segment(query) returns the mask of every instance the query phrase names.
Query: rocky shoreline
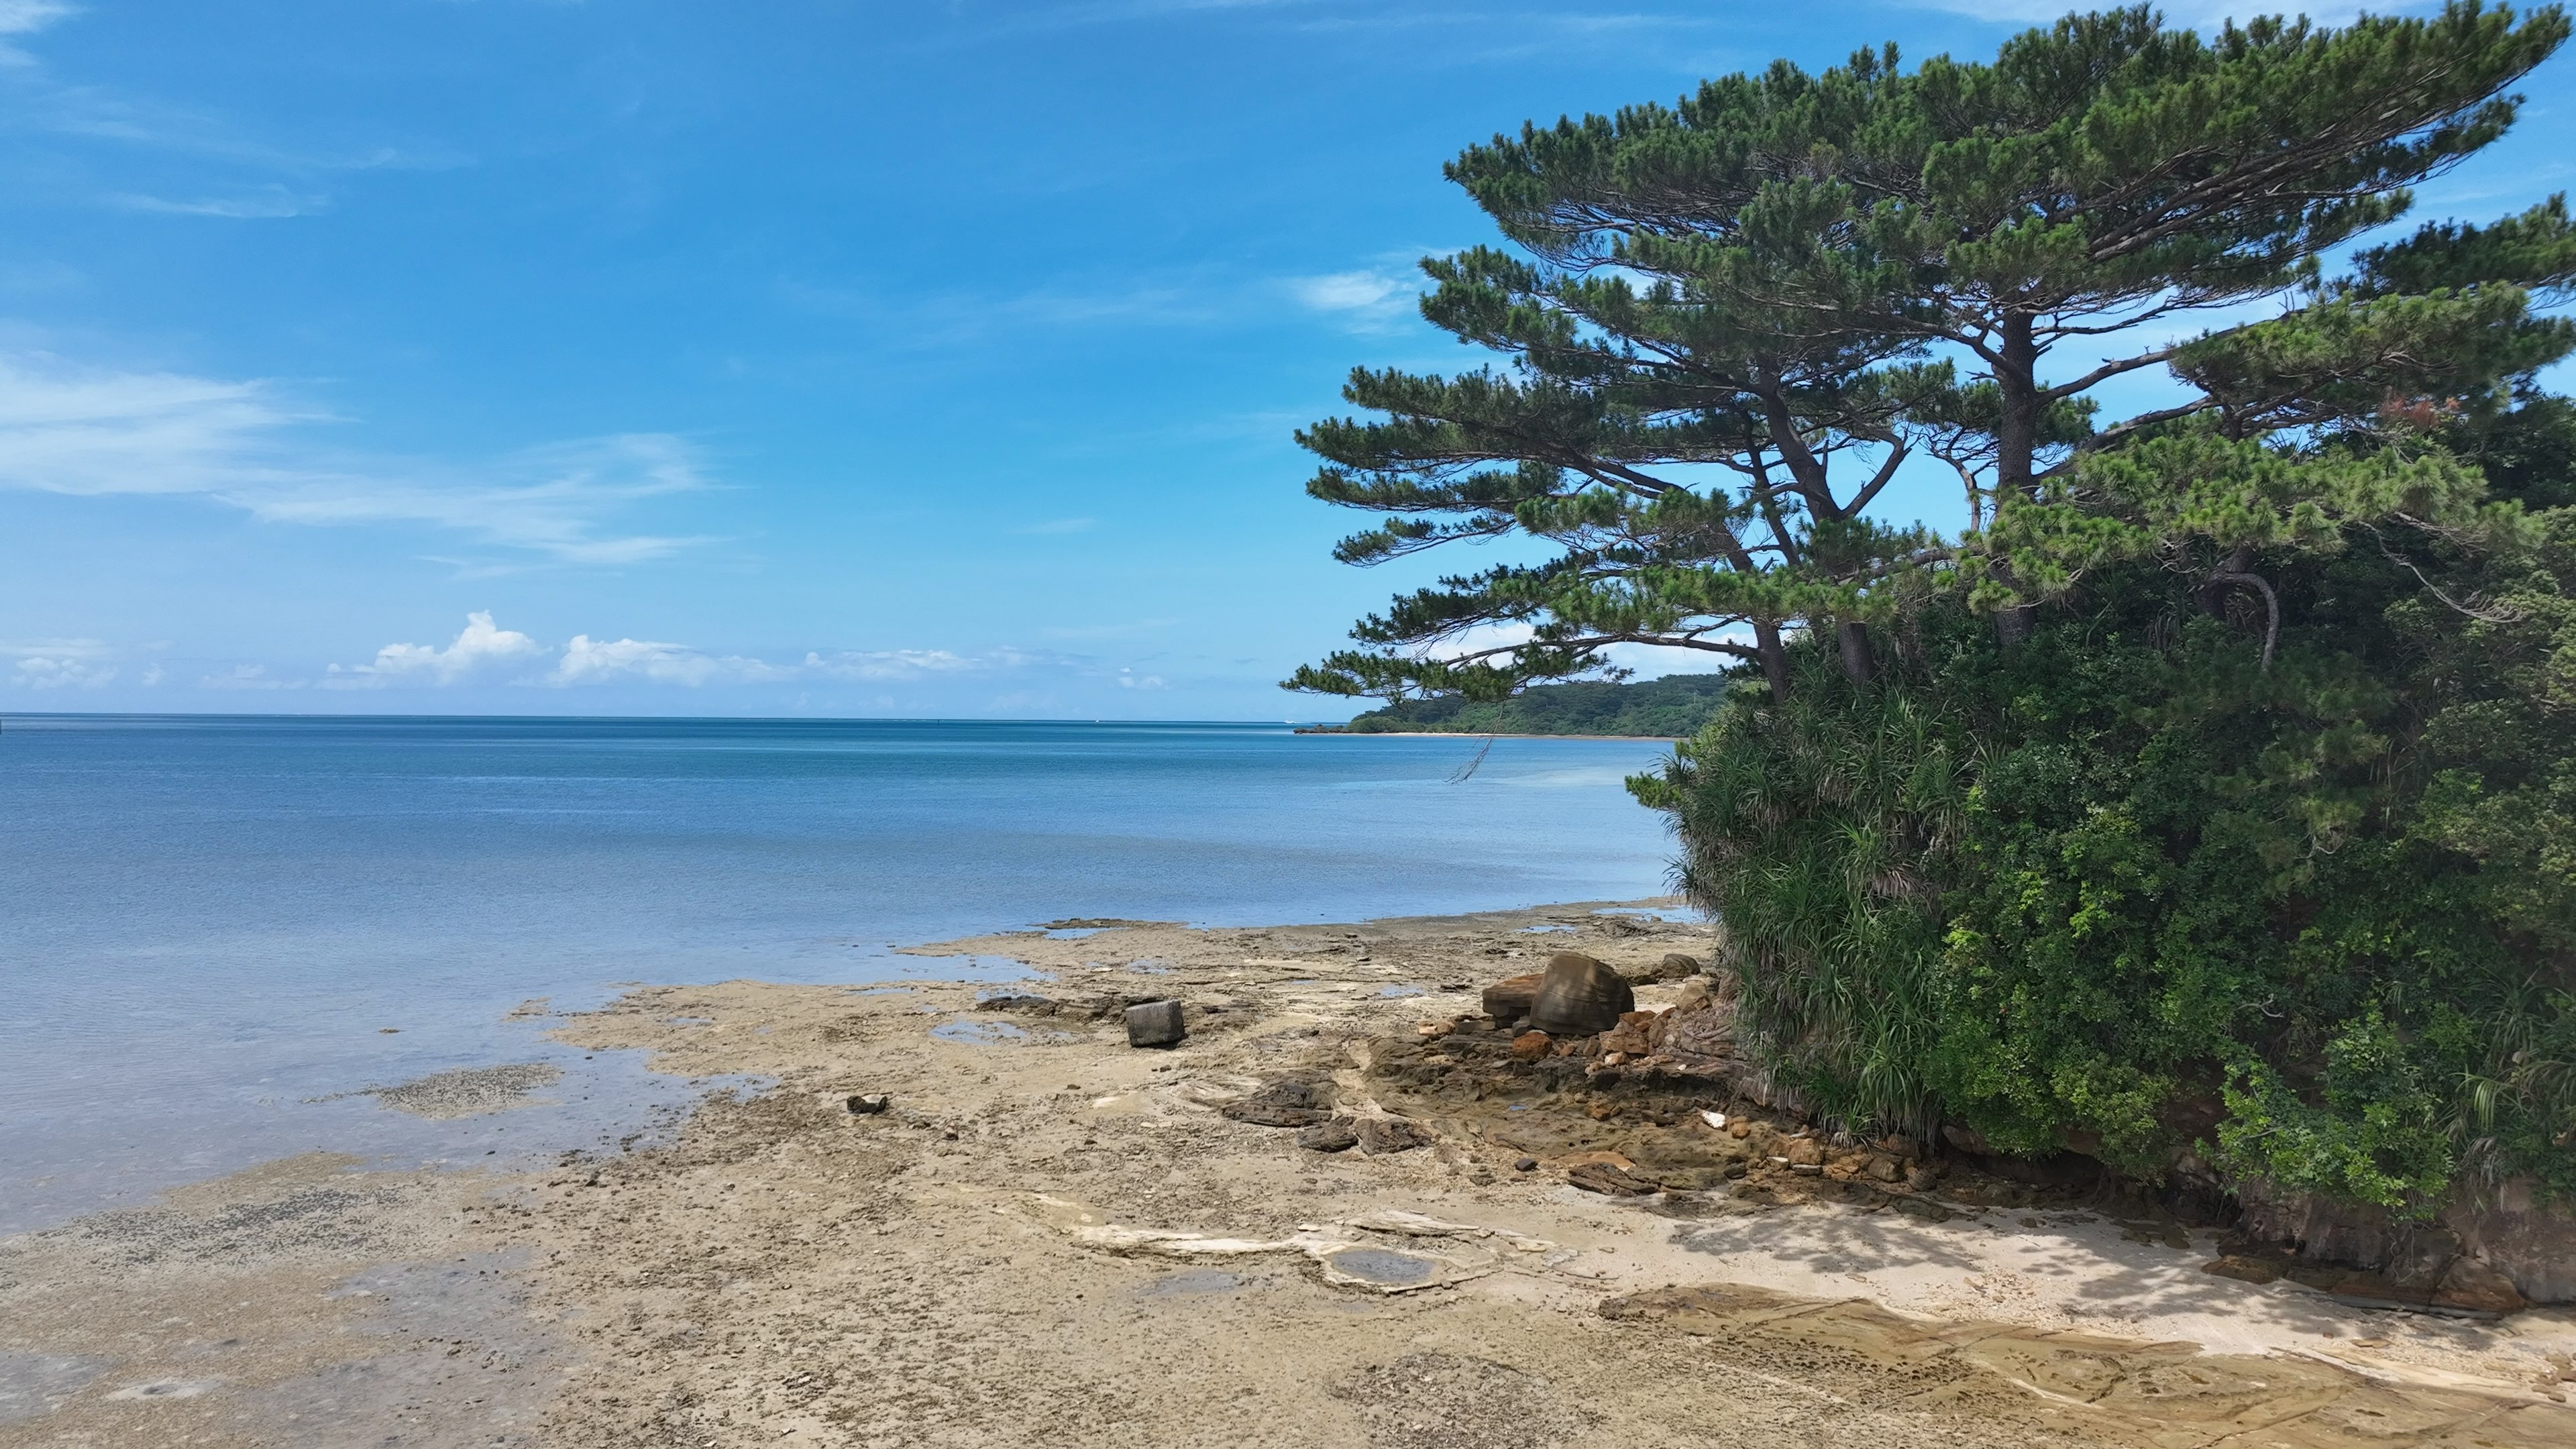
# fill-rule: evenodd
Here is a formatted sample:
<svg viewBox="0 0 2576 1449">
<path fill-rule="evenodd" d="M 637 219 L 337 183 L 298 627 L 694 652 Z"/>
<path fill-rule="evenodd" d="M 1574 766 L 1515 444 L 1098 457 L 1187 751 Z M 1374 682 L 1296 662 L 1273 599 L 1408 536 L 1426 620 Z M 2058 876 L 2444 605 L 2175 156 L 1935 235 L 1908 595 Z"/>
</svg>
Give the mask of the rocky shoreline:
<svg viewBox="0 0 2576 1449">
<path fill-rule="evenodd" d="M 1012 957 L 1034 973 L 1006 989 L 931 980 L 843 988 L 739 982 L 641 989 L 552 1029 L 584 1050 L 644 1049 L 666 1073 L 758 1076 L 774 1086 L 709 1098 L 666 1145 L 571 1157 L 544 1174 L 391 1174 L 312 1157 L 186 1190 L 162 1205 L 0 1241 L 0 1444 L 1020 1445 L 1764 1445 L 1862 1437 L 1900 1445 L 2559 1444 L 2576 1441 L 2576 1315 L 2557 1307 L 2494 1318 L 2396 1310 L 2286 1272 L 2263 1283 L 2206 1270 L 2250 1248 L 2180 1206 L 2097 1182 L 2018 1181 L 1916 1143 L 1825 1138 L 1729 1086 L 1722 988 L 1666 958 L 1705 955 L 1694 926 L 1582 904 L 1492 915 L 1244 931 L 1087 920 L 918 948 L 921 957 Z M 1572 951 L 1602 963 L 1631 997 L 1603 1033 L 1546 1032 L 1488 1011 L 1484 991 Z M 1128 1007 L 1177 1000 L 1186 1036 L 1163 1049 L 1129 1046 Z"/>
</svg>

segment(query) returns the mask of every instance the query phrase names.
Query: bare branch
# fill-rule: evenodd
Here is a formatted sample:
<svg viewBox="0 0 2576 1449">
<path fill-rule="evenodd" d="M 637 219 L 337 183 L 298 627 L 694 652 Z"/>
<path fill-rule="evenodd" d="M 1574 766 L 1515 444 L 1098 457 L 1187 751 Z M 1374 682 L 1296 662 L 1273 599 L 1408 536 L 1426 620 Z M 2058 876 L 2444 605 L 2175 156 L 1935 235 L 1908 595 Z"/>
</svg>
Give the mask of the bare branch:
<svg viewBox="0 0 2576 1449">
<path fill-rule="evenodd" d="M 2257 574 L 2233 572 L 2213 572 L 2209 577 L 2211 583 L 2233 584 L 2252 588 L 2260 593 L 2267 606 L 2267 623 L 2259 668 L 2267 674 L 2273 658 L 2280 624 L 2280 606 L 2274 586 Z"/>
<path fill-rule="evenodd" d="M 1898 441 L 1893 446 L 1887 458 L 1871 481 L 1854 497 L 1846 512 L 1855 515 L 1861 512 L 1892 480 L 1899 466 L 1909 454 L 1910 448 L 1906 442 Z"/>
</svg>

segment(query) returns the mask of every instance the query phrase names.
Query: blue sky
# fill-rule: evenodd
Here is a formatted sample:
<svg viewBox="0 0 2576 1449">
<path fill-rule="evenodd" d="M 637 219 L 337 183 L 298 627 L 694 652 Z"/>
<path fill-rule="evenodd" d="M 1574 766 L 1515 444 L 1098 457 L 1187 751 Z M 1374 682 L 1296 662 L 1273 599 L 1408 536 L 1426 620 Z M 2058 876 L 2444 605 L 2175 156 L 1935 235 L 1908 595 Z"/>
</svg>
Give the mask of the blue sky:
<svg viewBox="0 0 2576 1449">
<path fill-rule="evenodd" d="M 1325 553 L 1352 520 L 1304 498 L 1294 426 L 1332 411 L 1350 365 L 1471 366 L 1413 315 L 1413 257 L 1489 238 L 1438 168 L 1464 145 L 1528 119 L 1674 97 L 1703 76 L 1789 58 L 1821 67 L 1868 43 L 1977 55 L 2054 5 L 1443 4 L 1196 0 L 838 3 L 833 0 L 270 0 L 264 3 L 0 3 L 0 709 L 1337 719 L 1348 706 L 1279 692 L 1274 682 L 1443 559 L 1350 571 Z M 2524 87 L 2534 101 L 2514 138 L 2426 191 L 2419 215 L 2494 216 L 2567 185 L 2565 57 Z M 1957 500 L 1929 475 L 1880 511 L 1949 524 Z"/>
</svg>

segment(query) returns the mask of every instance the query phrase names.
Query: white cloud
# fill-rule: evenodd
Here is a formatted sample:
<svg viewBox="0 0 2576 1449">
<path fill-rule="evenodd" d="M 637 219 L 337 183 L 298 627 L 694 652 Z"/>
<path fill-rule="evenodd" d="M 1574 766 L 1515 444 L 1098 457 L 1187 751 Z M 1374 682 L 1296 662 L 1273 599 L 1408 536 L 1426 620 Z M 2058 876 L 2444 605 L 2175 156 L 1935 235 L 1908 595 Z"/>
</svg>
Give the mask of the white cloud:
<svg viewBox="0 0 2576 1449">
<path fill-rule="evenodd" d="M 1414 310 L 1418 297 L 1417 284 L 1403 275 L 1372 269 L 1358 270 L 1291 279 L 1290 289 L 1299 302 L 1311 310 L 1341 315 L 1350 320 L 1373 324 L 1392 321 Z"/>
<path fill-rule="evenodd" d="M 438 687 L 474 683 L 563 688 L 635 683 L 689 688 L 807 682 L 918 682 L 940 677 L 998 674 L 1042 668 L 1097 676 L 1106 671 L 1086 658 L 1002 647 L 971 655 L 936 649 L 809 651 L 795 662 L 775 663 L 757 657 L 716 653 L 675 642 L 576 635 L 558 650 L 522 632 L 499 627 L 491 613 L 476 610 L 453 641 L 444 647 L 400 642 L 383 646 L 368 665 L 332 665 L 316 683 L 326 688 Z M 203 682 L 210 688 L 290 688 L 252 665 Z M 1130 688 L 1162 688 L 1161 679 L 1120 670 L 1117 682 Z"/>
<path fill-rule="evenodd" d="M 545 682 L 561 686 L 604 683 L 628 676 L 650 682 L 698 687 L 708 684 L 766 682 L 796 678 L 797 671 L 742 656 L 714 656 L 676 644 L 634 640 L 596 641 L 578 634 L 566 645 L 561 658 Z"/>
<path fill-rule="evenodd" d="M 304 688 L 306 681 L 270 678 L 264 665 L 242 664 L 223 674 L 203 676 L 199 682 L 201 688 L 232 690 L 283 690 Z"/>
<path fill-rule="evenodd" d="M 307 443 L 296 431 L 328 416 L 290 399 L 273 383 L 79 366 L 47 353 L 0 354 L 0 485 L 82 496 L 153 495 L 209 497 L 270 521 L 320 525 L 407 524 L 459 531 L 495 545 L 570 564 L 623 565 L 648 561 L 709 540 L 703 537 L 612 532 L 608 516 L 638 501 L 708 487 L 694 447 L 667 434 L 624 434 L 549 445 L 476 466 L 337 455 Z"/>
<path fill-rule="evenodd" d="M 525 633 L 497 628 L 489 611 L 469 612 L 467 624 L 446 648 L 402 642 L 381 647 L 372 664 L 345 667 L 331 664 L 326 682 L 339 687 L 370 687 L 398 683 L 450 684 L 474 676 L 488 676 L 517 663 L 527 662 L 549 651 Z"/>
<path fill-rule="evenodd" d="M 802 665 L 805 672 L 819 677 L 880 680 L 921 678 L 928 675 L 967 672 L 1020 662 L 1015 650 L 983 660 L 970 659 L 945 650 L 898 650 L 890 651 L 841 651 L 828 657 L 809 651 Z"/>
<path fill-rule="evenodd" d="M 0 657 L 16 656 L 10 683 L 18 687 L 41 690 L 102 687 L 117 678 L 120 671 L 116 662 L 119 652 L 104 641 L 88 638 L 55 638 L 49 639 L 0 642 Z M 144 681 L 157 677 L 156 665 Z"/>
<path fill-rule="evenodd" d="M 299 194 L 273 182 L 238 195 L 178 200 L 137 193 L 116 193 L 105 198 L 109 204 L 122 209 L 164 215 L 242 219 L 270 219 L 296 217 L 325 209 L 327 198 Z"/>
<path fill-rule="evenodd" d="M 41 690 L 64 688 L 97 688 L 114 680 L 119 672 L 115 666 L 99 664 L 79 658 L 35 655 L 20 658 L 16 663 L 12 682 L 23 687 Z"/>
<path fill-rule="evenodd" d="M 77 7 L 62 0 L 0 0 L 0 34 L 19 34 L 32 33 L 76 12 Z"/>
<path fill-rule="evenodd" d="M 1158 675 L 1135 675 L 1129 668 L 1122 668 L 1117 672 L 1116 683 L 1123 688 L 1142 690 L 1161 690 L 1167 688 L 1165 681 Z"/>
</svg>

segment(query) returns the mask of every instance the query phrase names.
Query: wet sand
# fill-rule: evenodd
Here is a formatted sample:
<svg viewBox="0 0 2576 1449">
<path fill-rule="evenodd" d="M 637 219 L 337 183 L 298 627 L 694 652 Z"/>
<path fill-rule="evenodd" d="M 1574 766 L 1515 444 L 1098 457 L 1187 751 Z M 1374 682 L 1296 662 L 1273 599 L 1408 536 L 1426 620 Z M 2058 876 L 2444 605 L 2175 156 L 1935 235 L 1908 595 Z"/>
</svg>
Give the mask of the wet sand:
<svg viewBox="0 0 2576 1449">
<path fill-rule="evenodd" d="M 318 1155 L 284 1162 L 0 1244 L 0 1445 L 1122 1445 L 1508 1446 L 1845 1444 L 2292 1445 L 2576 1443 L 2576 1314 L 2553 1308 L 2488 1323 L 2356 1308 L 2286 1281 L 2259 1286 L 2204 1273 L 2216 1236 L 2124 1207 L 2031 1201 L 1961 1177 L 1924 1190 L 1769 1165 L 1732 1180 L 1712 1167 L 1682 1190 L 1613 1197 L 1571 1185 L 1587 1163 L 1719 1162 L 1729 1147 L 1691 1104 L 1579 1090 L 1507 1093 L 1449 1068 L 1439 1029 L 1476 1009 L 1475 988 L 1572 945 L 1625 968 L 1702 947 L 1693 928 L 1580 908 L 1248 932 L 1134 923 L 969 939 L 921 954 L 1019 958 L 1038 970 L 1016 1009 L 976 1009 L 997 988 L 933 982 L 859 988 L 734 983 L 644 989 L 553 1028 L 584 1050 L 642 1049 L 667 1073 L 761 1076 L 769 1090 L 709 1099 L 665 1146 L 575 1157 L 542 1174 L 390 1174 Z M 1328 1154 L 1239 1104 L 1272 1083 L 1311 1085 L 1365 1142 Z M 1139 1051 L 1089 1001 L 1168 993 L 1196 1007 L 1183 1046 Z M 477 1111 L 531 1082 L 434 1086 L 413 1105 Z M 849 1098 L 879 1092 L 885 1112 L 853 1114 Z M 1650 1006 L 1692 988 L 1641 986 Z"/>
</svg>

